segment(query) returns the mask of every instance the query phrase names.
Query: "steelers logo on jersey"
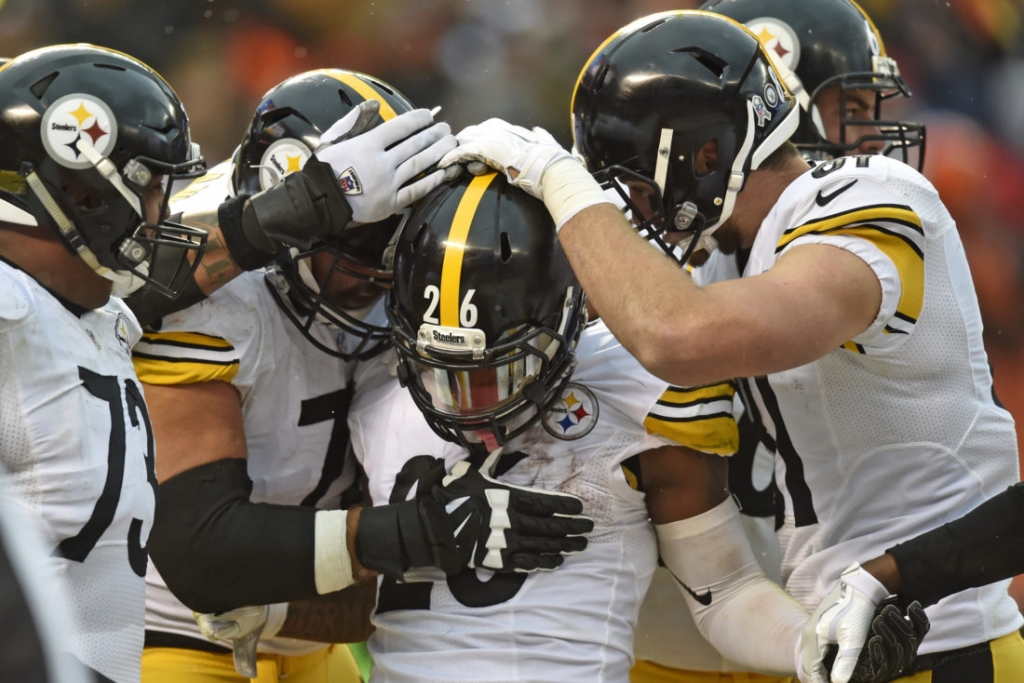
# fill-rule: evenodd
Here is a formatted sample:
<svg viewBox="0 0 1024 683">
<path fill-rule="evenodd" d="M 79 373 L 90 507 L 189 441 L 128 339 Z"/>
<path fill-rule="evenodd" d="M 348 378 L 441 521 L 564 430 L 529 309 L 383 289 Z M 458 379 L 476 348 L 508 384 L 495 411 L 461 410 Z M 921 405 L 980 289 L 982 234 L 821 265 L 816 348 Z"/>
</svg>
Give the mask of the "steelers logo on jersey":
<svg viewBox="0 0 1024 683">
<path fill-rule="evenodd" d="M 563 391 L 560 401 L 556 401 L 544 418 L 542 422 L 544 429 L 552 436 L 561 440 L 573 440 L 581 438 L 590 433 L 597 424 L 599 412 L 599 405 L 597 399 L 590 390 L 578 384 L 569 383 Z"/>
<path fill-rule="evenodd" d="M 131 346 L 129 336 L 128 319 L 123 313 L 119 313 L 115 323 L 115 336 L 122 347 L 130 356 L 131 352 Z"/>
<path fill-rule="evenodd" d="M 310 149 L 301 141 L 289 138 L 282 138 L 269 145 L 262 157 L 259 167 L 260 188 L 266 190 L 279 184 L 285 176 L 301 169 L 312 155 Z"/>
<path fill-rule="evenodd" d="M 86 94 L 69 94 L 59 99 L 49 106 L 43 115 L 41 123 L 41 139 L 48 154 L 62 166 L 73 169 L 84 169 L 92 166 L 92 162 L 88 159 L 83 150 L 84 144 L 92 147 L 102 156 L 107 156 L 115 146 L 117 134 L 117 124 L 112 112 L 106 104 L 94 96 Z"/>
</svg>

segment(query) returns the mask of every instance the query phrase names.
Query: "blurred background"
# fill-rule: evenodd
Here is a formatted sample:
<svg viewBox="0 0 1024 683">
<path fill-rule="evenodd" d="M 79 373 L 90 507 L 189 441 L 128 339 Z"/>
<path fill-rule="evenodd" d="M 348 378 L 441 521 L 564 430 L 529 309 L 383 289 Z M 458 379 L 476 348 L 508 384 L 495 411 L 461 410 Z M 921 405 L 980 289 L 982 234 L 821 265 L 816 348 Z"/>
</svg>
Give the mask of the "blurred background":
<svg viewBox="0 0 1024 683">
<path fill-rule="evenodd" d="M 194 135 L 211 164 L 229 156 L 239 141 L 263 92 L 293 74 L 314 68 L 335 67 L 367 72 L 397 87 L 418 107 L 444 106 L 441 115 L 456 130 L 494 115 L 521 125 L 544 127 L 569 146 L 569 100 L 579 69 L 603 39 L 633 19 L 660 10 L 695 8 L 700 2 L 647 0 L 365 0 L 354 2 L 299 0 L 0 0 L 0 55 L 9 57 L 46 44 L 83 41 L 118 49 L 149 63 L 177 89 L 192 119 Z M 1019 207 L 1024 190 L 1024 0 L 860 0 L 872 16 L 915 96 L 900 105 L 902 117 L 927 123 L 928 131 L 925 173 L 936 186 L 959 225 L 979 294 L 998 396 L 1018 420 L 1018 434 L 1024 436 L 1024 284 L 1024 218 Z M 1018 602 L 1024 605 L 1024 580 L 1014 582 Z"/>
</svg>

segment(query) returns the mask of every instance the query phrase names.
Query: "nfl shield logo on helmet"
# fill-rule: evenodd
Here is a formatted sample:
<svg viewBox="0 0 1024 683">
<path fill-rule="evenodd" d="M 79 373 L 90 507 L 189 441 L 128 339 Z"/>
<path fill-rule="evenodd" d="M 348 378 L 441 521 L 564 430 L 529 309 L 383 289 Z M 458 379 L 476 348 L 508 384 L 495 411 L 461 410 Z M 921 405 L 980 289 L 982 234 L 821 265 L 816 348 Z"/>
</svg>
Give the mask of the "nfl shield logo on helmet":
<svg viewBox="0 0 1024 683">
<path fill-rule="evenodd" d="M 353 168 L 351 167 L 341 173 L 338 177 L 339 184 L 344 194 L 354 195 L 361 194 L 362 190 L 361 184 Z"/>
<path fill-rule="evenodd" d="M 597 424 L 599 411 L 599 404 L 593 393 L 588 389 L 579 384 L 569 383 L 563 391 L 560 401 L 556 401 L 544 418 L 542 422 L 544 429 L 552 436 L 561 440 L 573 440 L 581 438 L 590 433 Z"/>
<path fill-rule="evenodd" d="M 766 122 L 771 120 L 772 116 L 761 97 L 758 95 L 754 95 L 750 100 L 757 118 L 757 123 L 758 127 L 764 127 Z"/>
</svg>

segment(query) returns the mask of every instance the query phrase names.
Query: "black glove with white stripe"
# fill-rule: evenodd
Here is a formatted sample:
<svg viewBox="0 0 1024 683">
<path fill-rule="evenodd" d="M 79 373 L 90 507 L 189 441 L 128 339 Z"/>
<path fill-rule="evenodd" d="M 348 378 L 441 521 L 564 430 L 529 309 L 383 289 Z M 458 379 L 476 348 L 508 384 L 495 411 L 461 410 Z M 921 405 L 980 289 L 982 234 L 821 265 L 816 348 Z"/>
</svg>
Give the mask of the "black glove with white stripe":
<svg viewBox="0 0 1024 683">
<path fill-rule="evenodd" d="M 408 568 L 437 567 L 451 577 L 466 568 L 482 567 L 500 572 L 528 572 L 554 569 L 563 563 L 565 555 L 584 550 L 588 542 L 583 535 L 593 529 L 593 520 L 582 515 L 582 502 L 574 496 L 539 489 L 509 485 L 494 479 L 491 474 L 501 449 L 491 453 L 478 470 L 465 461 L 458 463 L 440 484 L 426 490 L 421 497 L 401 503 L 364 509 L 361 514 L 358 542 L 358 559 L 365 566 L 401 582 Z"/>
</svg>

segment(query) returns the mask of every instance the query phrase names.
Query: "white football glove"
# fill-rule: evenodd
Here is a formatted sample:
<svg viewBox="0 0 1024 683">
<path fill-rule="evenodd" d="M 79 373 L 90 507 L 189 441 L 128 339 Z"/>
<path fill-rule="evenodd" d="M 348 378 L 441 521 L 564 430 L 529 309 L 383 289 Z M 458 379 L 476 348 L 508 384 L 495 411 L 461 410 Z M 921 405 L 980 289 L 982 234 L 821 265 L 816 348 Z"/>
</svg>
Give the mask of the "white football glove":
<svg viewBox="0 0 1024 683">
<path fill-rule="evenodd" d="M 371 129 L 367 129 L 377 115 L 379 104 L 375 99 L 363 102 L 324 132 L 315 154 L 316 158 L 330 165 L 352 210 L 352 220 L 356 223 L 374 223 L 385 219 L 413 204 L 443 182 L 446 173 L 441 169 L 427 173 L 448 152 L 458 145 L 447 123 L 433 121 L 433 113 L 425 108 L 403 113 Z"/>
<path fill-rule="evenodd" d="M 459 147 L 445 155 L 438 164 L 444 168 L 463 163 L 471 173 L 479 174 L 485 170 L 485 165 L 504 173 L 512 184 L 544 202 L 555 223 L 556 231 L 580 211 L 596 204 L 609 202 L 603 190 L 586 169 L 580 158 L 562 148 L 548 132 L 538 126 L 531 130 L 510 124 L 500 119 L 490 119 L 480 124 L 467 127 L 458 134 Z"/>
<path fill-rule="evenodd" d="M 536 127 L 531 130 L 508 123 L 500 119 L 492 118 L 480 124 L 467 127 L 457 134 L 459 146 L 441 159 L 440 166 L 445 167 L 455 164 L 466 164 L 469 171 L 478 175 L 486 171 L 485 165 L 505 174 L 513 185 L 523 189 L 538 199 L 543 199 L 542 177 L 545 171 L 558 160 L 573 157 L 544 129 Z"/>
<path fill-rule="evenodd" d="M 193 613 L 201 633 L 211 641 L 226 641 L 232 646 L 234 665 L 239 674 L 248 678 L 257 678 L 257 648 L 260 637 L 273 637 L 281 628 L 287 615 L 287 602 L 269 605 L 247 606 L 224 612 L 211 614 Z"/>
<path fill-rule="evenodd" d="M 802 683 L 848 683 L 852 676 L 862 649 L 869 636 L 877 605 L 889 594 L 888 590 L 873 576 L 862 568 L 859 563 L 854 563 L 842 573 L 839 580 L 823 600 L 808 621 L 803 632 L 801 648 L 801 662 L 798 668 L 799 678 Z M 838 645 L 838 652 L 830 672 L 826 670 L 823 660 L 830 644 Z"/>
</svg>

